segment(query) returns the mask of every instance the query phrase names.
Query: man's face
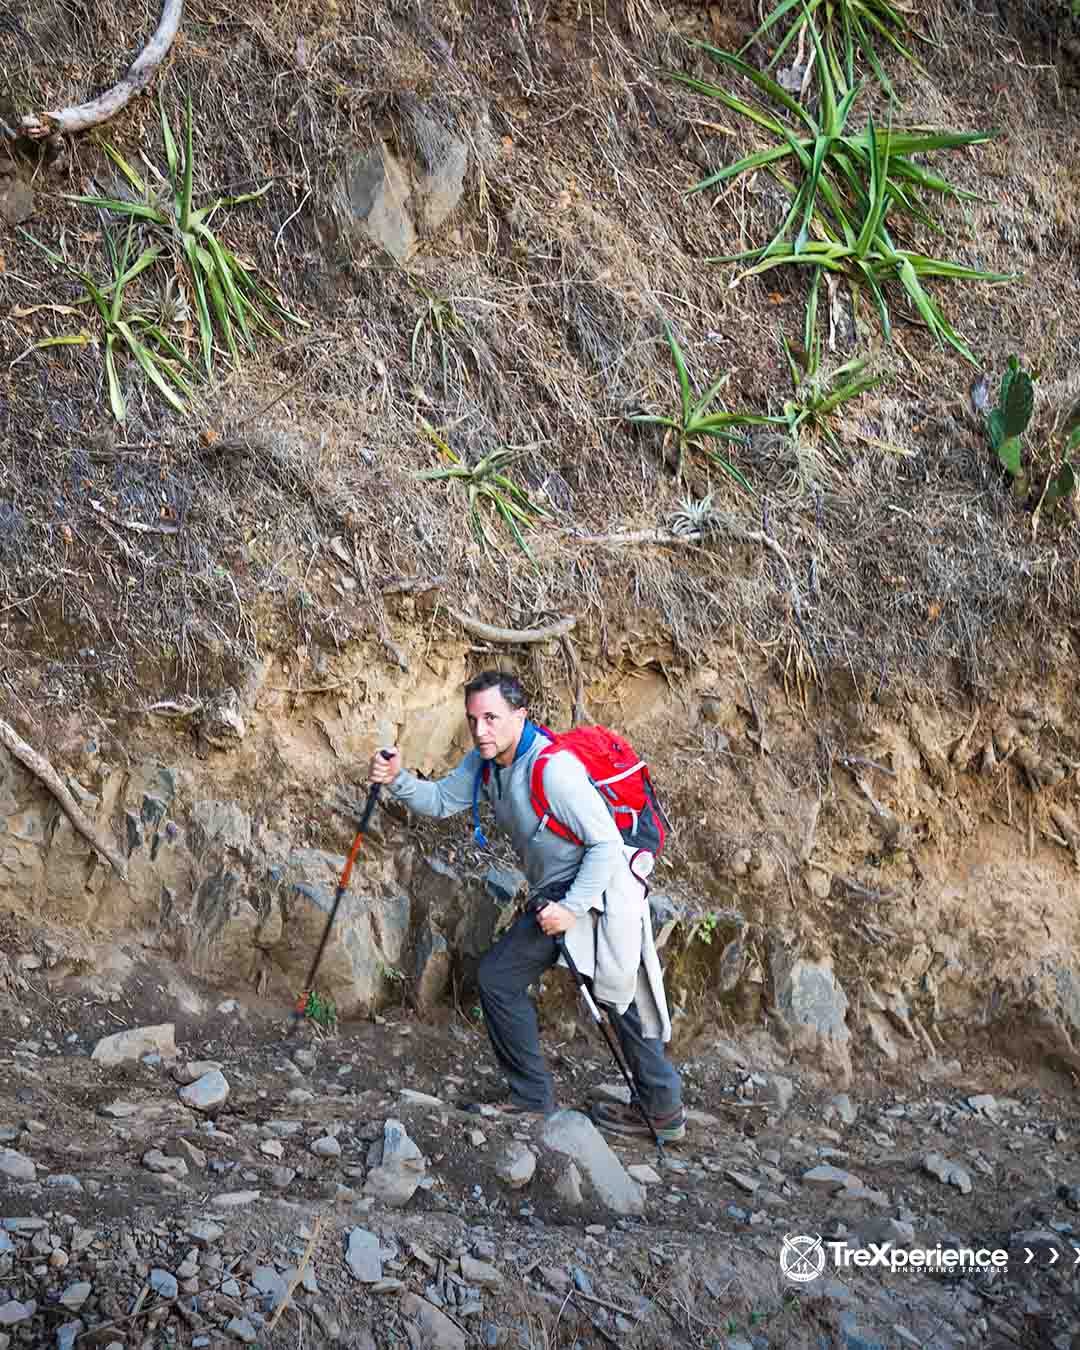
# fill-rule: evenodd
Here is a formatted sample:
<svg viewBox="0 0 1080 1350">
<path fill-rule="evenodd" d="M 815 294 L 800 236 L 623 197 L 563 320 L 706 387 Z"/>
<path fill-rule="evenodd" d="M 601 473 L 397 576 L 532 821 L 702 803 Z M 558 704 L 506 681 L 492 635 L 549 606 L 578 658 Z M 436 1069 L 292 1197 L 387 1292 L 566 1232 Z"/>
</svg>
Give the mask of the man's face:
<svg viewBox="0 0 1080 1350">
<path fill-rule="evenodd" d="M 476 748 L 484 759 L 509 763 L 522 733 L 526 716 L 526 709 L 512 709 L 496 686 L 471 695 L 466 703 L 466 717 Z"/>
</svg>

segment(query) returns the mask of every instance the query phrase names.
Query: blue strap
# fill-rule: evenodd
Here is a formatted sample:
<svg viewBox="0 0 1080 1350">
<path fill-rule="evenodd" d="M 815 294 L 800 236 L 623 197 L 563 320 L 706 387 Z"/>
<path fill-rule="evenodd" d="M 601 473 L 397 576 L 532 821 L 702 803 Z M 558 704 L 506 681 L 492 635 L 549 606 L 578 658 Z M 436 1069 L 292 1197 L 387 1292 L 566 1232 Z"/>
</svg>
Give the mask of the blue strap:
<svg viewBox="0 0 1080 1350">
<path fill-rule="evenodd" d="M 481 828 L 478 809 L 480 788 L 489 767 L 488 763 L 482 761 L 478 767 L 474 780 L 472 804 L 473 828 L 474 839 L 481 848 L 489 848 L 489 843 Z M 538 732 L 553 740 L 553 734 L 544 727 L 539 727 L 530 720 L 526 719 L 514 756 L 515 762 L 530 749 Z"/>
<path fill-rule="evenodd" d="M 481 828 L 480 823 L 478 805 L 480 786 L 485 773 L 486 764 L 482 762 L 478 768 L 474 780 L 472 810 L 474 827 L 473 832 L 476 843 L 482 848 L 490 847 L 488 841 Z"/>
</svg>

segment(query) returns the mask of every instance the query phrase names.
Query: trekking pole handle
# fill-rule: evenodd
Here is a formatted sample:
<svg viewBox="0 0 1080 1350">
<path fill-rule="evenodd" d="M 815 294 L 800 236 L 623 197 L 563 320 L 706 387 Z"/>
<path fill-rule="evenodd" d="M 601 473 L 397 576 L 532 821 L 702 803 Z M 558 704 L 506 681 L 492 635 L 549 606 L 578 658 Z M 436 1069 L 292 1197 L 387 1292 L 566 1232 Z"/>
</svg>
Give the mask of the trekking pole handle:
<svg viewBox="0 0 1080 1350">
<path fill-rule="evenodd" d="M 382 784 L 370 784 L 368 796 L 363 813 L 359 822 L 359 832 L 365 832 L 369 824 L 381 790 Z M 382 759 L 388 762 L 393 759 L 393 753 L 385 749 L 380 749 L 379 754 Z"/>
</svg>

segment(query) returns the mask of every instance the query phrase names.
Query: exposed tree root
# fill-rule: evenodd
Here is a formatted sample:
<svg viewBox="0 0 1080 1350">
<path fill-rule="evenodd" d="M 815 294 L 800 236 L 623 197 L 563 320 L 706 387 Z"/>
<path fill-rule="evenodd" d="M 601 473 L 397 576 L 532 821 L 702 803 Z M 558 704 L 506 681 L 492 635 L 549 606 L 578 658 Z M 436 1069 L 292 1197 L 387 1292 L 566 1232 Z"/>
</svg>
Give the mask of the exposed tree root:
<svg viewBox="0 0 1080 1350">
<path fill-rule="evenodd" d="M 135 95 L 147 86 L 171 47 L 179 28 L 183 12 L 183 0 L 164 0 L 158 27 L 127 73 L 115 86 L 88 103 L 25 116 L 21 120 L 18 133 L 32 139 L 40 139 L 59 134 L 73 134 L 84 131 L 108 121 L 123 109 Z"/>
<path fill-rule="evenodd" d="M 127 880 L 126 864 L 115 847 L 101 837 L 87 818 L 48 760 L 26 743 L 4 719 L 0 718 L 0 742 L 22 764 L 49 789 L 74 827 L 123 880 Z"/>
</svg>

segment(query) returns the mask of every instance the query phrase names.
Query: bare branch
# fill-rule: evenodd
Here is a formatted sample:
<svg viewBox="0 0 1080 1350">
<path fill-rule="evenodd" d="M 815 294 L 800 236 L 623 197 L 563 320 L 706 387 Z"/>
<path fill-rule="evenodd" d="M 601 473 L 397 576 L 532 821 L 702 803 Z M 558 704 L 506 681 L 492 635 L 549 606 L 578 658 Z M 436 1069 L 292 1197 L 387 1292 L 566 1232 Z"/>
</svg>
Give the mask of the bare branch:
<svg viewBox="0 0 1080 1350">
<path fill-rule="evenodd" d="M 127 880 L 126 864 L 115 848 L 98 834 L 48 760 L 27 744 L 5 720 L 0 717 L 0 742 L 36 777 L 49 789 L 73 826 L 112 867 L 123 880 Z"/>
<path fill-rule="evenodd" d="M 157 29 L 123 78 L 116 85 L 90 102 L 23 117 L 20 126 L 21 134 L 32 139 L 40 139 L 57 134 L 73 134 L 84 131 L 108 121 L 123 109 L 135 95 L 147 86 L 171 47 L 180 25 L 183 11 L 183 0 L 163 0 L 162 12 Z"/>
<path fill-rule="evenodd" d="M 489 625 L 464 614 L 452 608 L 447 607 L 451 616 L 471 635 L 490 642 L 509 645 L 539 643 L 564 637 L 574 629 L 577 621 L 576 616 L 568 616 L 545 628 L 516 630 Z"/>
</svg>

